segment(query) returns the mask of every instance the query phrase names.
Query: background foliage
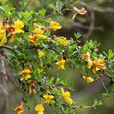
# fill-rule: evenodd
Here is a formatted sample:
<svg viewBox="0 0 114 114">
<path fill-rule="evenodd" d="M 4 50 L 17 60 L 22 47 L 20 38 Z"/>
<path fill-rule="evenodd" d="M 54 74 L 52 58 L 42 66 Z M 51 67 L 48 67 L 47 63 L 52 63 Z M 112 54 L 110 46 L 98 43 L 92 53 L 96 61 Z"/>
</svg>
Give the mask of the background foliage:
<svg viewBox="0 0 114 114">
<path fill-rule="evenodd" d="M 82 105 L 87 106 L 91 106 L 97 104 L 101 100 L 103 99 L 103 103 L 104 105 L 100 107 L 96 108 L 90 109 L 77 108 L 76 113 L 103 113 L 107 114 L 109 113 L 113 113 L 113 99 L 112 94 L 113 96 L 114 86 L 105 85 L 107 86 L 100 84 L 103 80 L 100 80 L 93 84 L 89 85 L 84 82 L 78 70 L 74 70 L 70 69 L 79 63 L 75 63 L 75 59 L 79 57 L 79 55 L 84 53 L 88 51 L 92 54 L 92 58 L 96 58 L 99 57 L 103 59 L 105 58 L 109 61 L 107 65 L 108 67 L 113 69 L 112 62 L 113 64 L 113 55 L 114 57 L 113 50 L 113 21 L 114 16 L 113 15 L 113 1 L 105 0 L 96 0 L 91 2 L 90 0 L 81 1 L 73 0 L 38 0 L 19 0 L 17 1 L 13 0 L 9 1 L 5 0 L 1 0 L 0 12 L 0 18 L 3 19 L 7 17 L 12 18 L 21 19 L 25 25 L 24 29 L 26 32 L 32 29 L 32 23 L 35 22 L 43 24 L 45 26 L 47 26 L 47 22 L 42 21 L 42 19 L 47 18 L 51 18 L 61 23 L 63 27 L 61 30 L 51 32 L 51 35 L 64 36 L 71 40 L 72 37 L 77 43 L 72 42 L 69 47 L 71 52 L 64 51 L 61 46 L 54 44 L 54 45 L 58 52 L 53 52 L 47 49 L 47 47 L 54 46 L 50 42 L 44 46 L 45 42 L 40 48 L 43 48 L 47 55 L 47 58 L 45 59 L 45 63 L 49 63 L 53 57 L 54 58 L 57 53 L 64 54 L 65 57 L 68 56 L 73 60 L 74 57 L 74 63 L 72 63 L 70 67 L 67 66 L 65 71 L 59 72 L 61 79 L 58 78 L 56 81 L 57 84 L 62 84 L 65 79 L 70 81 L 68 82 L 64 81 L 64 85 L 70 88 L 66 88 L 72 91 L 73 98 L 79 106 Z M 38 61 L 36 56 L 33 57 L 30 53 L 31 47 L 28 50 L 28 45 L 26 41 L 27 34 L 23 34 L 25 35 L 25 40 L 19 40 L 18 37 L 15 41 L 14 50 L 20 50 L 15 52 L 9 51 L 5 51 L 8 55 L 10 64 L 14 67 L 13 71 L 22 70 L 21 66 L 27 59 L 29 65 L 30 60 L 34 62 Z M 14 97 L 14 102 L 10 101 L 9 102 L 11 91 L 5 102 L 3 98 L 3 103 L 6 103 L 4 106 L 7 104 L 8 99 L 8 110 L 3 107 L 1 109 L 1 114 L 8 114 L 13 113 L 12 111 L 15 106 L 15 100 L 16 99 L 16 105 L 22 95 L 19 91 L 13 94 L 16 98 Z M 88 14 L 84 16 L 77 16 L 72 20 L 74 13 L 71 9 L 75 6 L 80 8 L 83 6 L 88 9 Z M 52 65 L 53 69 L 48 69 L 48 74 L 52 76 L 47 84 L 49 85 L 53 80 L 53 76 L 58 73 L 57 68 Z M 77 55 L 71 56 L 67 53 L 71 53 L 78 45 L 83 45 L 83 49 L 78 51 Z M 27 105 L 32 107 L 32 100 L 38 97 L 34 96 Z M 94 51 L 98 48 L 103 52 L 99 55 Z M 36 73 L 42 74 L 43 73 L 42 69 L 37 69 Z M 94 40 L 98 40 L 97 41 L 102 44 L 97 48 L 98 43 L 94 42 Z M 113 79 L 113 72 L 107 72 Z M 26 101 L 28 98 L 25 93 L 24 100 Z M 50 31 L 47 31 L 46 35 L 50 36 Z M 84 44 L 88 38 L 93 41 L 87 41 L 85 45 Z M 83 71 L 89 74 L 92 73 L 89 71 Z M 34 50 L 33 48 L 31 53 L 35 54 Z M 39 66 L 35 65 L 34 70 Z M 50 107 L 45 111 L 49 112 Z M 9 84 L 12 88 L 14 84 Z M 34 72 L 33 76 L 36 76 L 35 71 Z M 18 74 L 14 76 L 18 78 Z M 98 99 L 98 102 L 95 100 L 94 99 Z M 55 57 L 55 61 L 58 59 Z M 21 85 L 26 88 L 25 85 Z M 71 88 L 69 87 L 73 87 L 73 91 Z M 20 38 L 21 36 L 16 35 Z M 18 48 L 17 44 L 20 45 Z M 85 64 L 84 62 L 80 64 Z M 103 93 L 101 96 L 101 92 Z M 105 101 L 103 98 L 105 97 Z M 81 66 L 76 67 L 82 67 Z M 41 43 L 42 45 L 42 40 Z M 44 81 L 46 80 L 41 80 Z"/>
</svg>

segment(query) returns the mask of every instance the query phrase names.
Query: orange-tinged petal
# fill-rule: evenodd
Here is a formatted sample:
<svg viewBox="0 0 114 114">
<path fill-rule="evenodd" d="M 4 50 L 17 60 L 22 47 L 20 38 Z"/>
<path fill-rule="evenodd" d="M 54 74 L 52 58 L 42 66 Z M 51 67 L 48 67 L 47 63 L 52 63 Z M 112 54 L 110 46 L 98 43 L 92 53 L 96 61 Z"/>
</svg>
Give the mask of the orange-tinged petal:
<svg viewBox="0 0 114 114">
<path fill-rule="evenodd" d="M 82 59 L 86 61 L 90 60 L 90 53 L 89 52 L 85 52 L 87 53 L 83 54 Z"/>
<path fill-rule="evenodd" d="M 38 43 L 37 42 L 33 40 L 29 40 L 29 41 L 31 44 L 36 46 Z"/>
<path fill-rule="evenodd" d="M 22 75 L 26 75 L 30 73 L 30 70 L 28 69 L 26 69 L 22 71 L 18 74 Z"/>
</svg>

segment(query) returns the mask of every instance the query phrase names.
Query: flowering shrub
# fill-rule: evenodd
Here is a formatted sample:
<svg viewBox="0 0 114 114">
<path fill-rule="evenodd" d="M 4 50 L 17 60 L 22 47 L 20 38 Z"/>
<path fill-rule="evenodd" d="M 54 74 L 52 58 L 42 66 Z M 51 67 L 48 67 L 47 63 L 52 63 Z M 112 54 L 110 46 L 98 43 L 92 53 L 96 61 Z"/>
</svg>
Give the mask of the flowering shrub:
<svg viewBox="0 0 114 114">
<path fill-rule="evenodd" d="M 18 114 L 22 114 L 25 110 L 25 108 L 32 108 L 39 114 L 43 114 L 45 111 L 45 107 L 48 105 L 54 109 L 56 113 L 73 114 L 75 109 L 81 107 L 85 106 L 78 106 L 76 102 L 73 99 L 71 94 L 72 90 L 68 83 L 68 80 L 62 78 L 60 72 L 66 71 L 66 68 L 74 69 L 78 69 L 84 80 L 89 84 L 93 83 L 101 77 L 104 76 L 108 78 L 113 82 L 113 78 L 111 74 L 114 60 L 114 55 L 113 51 L 109 49 L 107 53 L 103 52 L 99 53 L 98 48 L 99 44 L 95 41 L 86 41 L 84 45 L 80 45 L 81 38 L 80 40 L 81 35 L 77 34 L 74 35 L 75 38 L 71 38 L 69 39 L 63 36 L 57 36 L 52 34 L 53 31 L 56 31 L 62 28 L 62 23 L 55 20 L 53 18 L 54 15 L 62 15 L 61 9 L 65 6 L 64 2 L 61 2 L 58 0 L 58 6 L 54 7 L 54 5 L 57 1 L 50 4 L 50 9 L 53 11 L 49 13 L 47 9 L 41 8 L 36 11 L 32 10 L 26 9 L 27 3 L 20 4 L 23 10 L 17 11 L 10 2 L 9 5 L 4 5 L 0 6 L 1 13 L 0 14 L 1 19 L 0 24 L 0 49 L 5 49 L 4 51 L 9 63 L 14 70 L 14 77 L 19 80 L 19 86 L 23 94 L 23 101 L 19 106 L 14 109 Z M 87 10 L 83 8 L 79 9 L 75 7 L 74 8 L 70 6 L 71 10 L 74 12 L 73 16 L 79 15 L 83 15 L 87 13 Z M 32 106 L 28 106 L 30 97 L 35 96 L 34 95 L 38 96 L 39 100 L 38 104 L 32 104 Z M 101 101 L 95 101 L 93 105 L 89 107 L 94 107 L 102 105 Z M 49 72 L 50 69 L 56 69 L 57 73 L 53 77 Z M 63 5 L 61 7 L 60 3 Z"/>
</svg>

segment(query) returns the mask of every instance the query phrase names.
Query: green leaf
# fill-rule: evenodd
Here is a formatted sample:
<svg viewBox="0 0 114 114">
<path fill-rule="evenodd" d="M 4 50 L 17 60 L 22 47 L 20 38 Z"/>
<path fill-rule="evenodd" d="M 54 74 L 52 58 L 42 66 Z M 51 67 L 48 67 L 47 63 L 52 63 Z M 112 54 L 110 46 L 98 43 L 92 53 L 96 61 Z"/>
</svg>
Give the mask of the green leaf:
<svg viewBox="0 0 114 114">
<path fill-rule="evenodd" d="M 51 79 L 49 79 L 47 83 L 48 83 L 49 86 L 53 81 L 54 79 L 54 77 L 51 77 Z"/>
<path fill-rule="evenodd" d="M 46 13 L 46 9 L 43 8 L 39 10 L 38 13 L 40 15 L 44 17 Z"/>
<path fill-rule="evenodd" d="M 108 75 L 114 79 L 114 72 L 112 71 L 107 71 Z"/>
<path fill-rule="evenodd" d="M 4 6 L 0 6 L 0 9 L 4 12 L 6 16 L 9 16 L 14 9 L 13 7 L 6 5 Z"/>
<path fill-rule="evenodd" d="M 61 10 L 64 4 L 63 3 L 61 0 L 57 0 L 56 3 L 56 8 L 59 10 Z"/>
<path fill-rule="evenodd" d="M 102 101 L 99 101 L 97 105 L 98 106 L 102 106 L 103 105 Z"/>
<path fill-rule="evenodd" d="M 109 60 L 113 58 L 114 54 L 112 50 L 110 48 L 108 51 L 108 58 Z"/>
<path fill-rule="evenodd" d="M 95 107 L 98 106 L 104 105 L 103 104 L 100 99 L 99 102 L 96 98 L 94 101 L 94 105 Z"/>
<path fill-rule="evenodd" d="M 7 4 L 5 3 L 9 0 L 0 0 L 1 5 L 2 4 Z"/>
<path fill-rule="evenodd" d="M 81 37 L 81 34 L 78 32 L 74 34 L 75 38 L 78 39 Z"/>
<path fill-rule="evenodd" d="M 97 105 L 98 104 L 98 100 L 96 98 L 94 101 L 94 105 Z"/>
<path fill-rule="evenodd" d="M 21 18 L 21 14 L 22 15 L 22 19 L 24 22 L 28 22 L 30 18 L 34 13 L 34 11 L 30 10 L 32 11 L 28 11 L 22 12 L 19 14 Z"/>
</svg>

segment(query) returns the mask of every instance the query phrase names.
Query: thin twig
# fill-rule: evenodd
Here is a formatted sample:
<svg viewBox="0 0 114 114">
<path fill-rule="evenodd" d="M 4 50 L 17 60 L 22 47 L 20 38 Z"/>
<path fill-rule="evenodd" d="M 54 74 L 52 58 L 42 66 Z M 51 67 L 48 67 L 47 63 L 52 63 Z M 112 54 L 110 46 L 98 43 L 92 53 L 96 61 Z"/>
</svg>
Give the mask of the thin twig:
<svg viewBox="0 0 114 114">
<path fill-rule="evenodd" d="M 77 106 L 72 106 L 73 109 L 82 108 L 86 108 L 84 109 L 90 108 L 94 108 L 96 106 L 94 104 L 89 106 L 85 106 L 81 105 L 79 106 L 75 105 Z"/>
</svg>

